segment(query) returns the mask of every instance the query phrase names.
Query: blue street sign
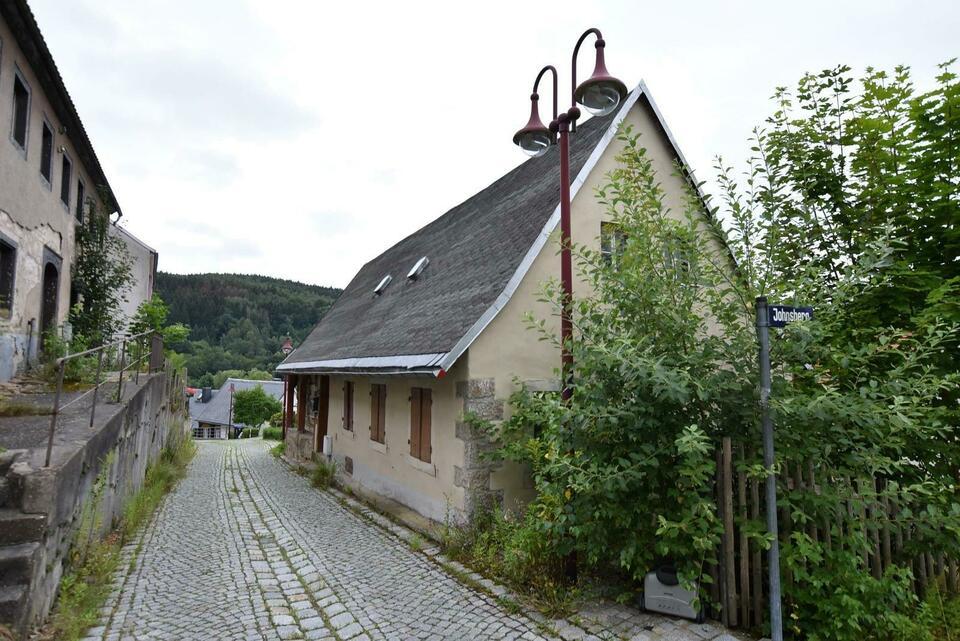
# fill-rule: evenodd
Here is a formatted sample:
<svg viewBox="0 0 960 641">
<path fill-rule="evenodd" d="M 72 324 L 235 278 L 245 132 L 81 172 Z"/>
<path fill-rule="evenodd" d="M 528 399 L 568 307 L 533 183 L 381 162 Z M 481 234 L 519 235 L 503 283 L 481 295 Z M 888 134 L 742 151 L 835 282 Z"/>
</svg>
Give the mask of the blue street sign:
<svg viewBox="0 0 960 641">
<path fill-rule="evenodd" d="M 768 308 L 768 322 L 770 327 L 783 327 L 792 322 L 809 320 L 813 318 L 813 307 L 798 307 L 779 305 L 770 305 Z"/>
</svg>

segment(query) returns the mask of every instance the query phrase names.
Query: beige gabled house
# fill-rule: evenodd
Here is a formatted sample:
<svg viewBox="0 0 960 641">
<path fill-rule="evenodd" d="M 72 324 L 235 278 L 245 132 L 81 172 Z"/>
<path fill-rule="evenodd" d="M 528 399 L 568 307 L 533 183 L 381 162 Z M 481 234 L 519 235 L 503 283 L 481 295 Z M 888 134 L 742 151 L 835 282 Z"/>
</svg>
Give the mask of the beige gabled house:
<svg viewBox="0 0 960 641">
<path fill-rule="evenodd" d="M 559 185 L 558 152 L 555 147 L 542 156 L 531 159 L 364 265 L 307 339 L 277 369 L 286 382 L 286 452 L 293 459 L 310 459 L 321 451 L 324 436 L 329 434 L 340 480 L 358 490 L 391 498 L 436 521 L 468 519 L 480 505 L 496 500 L 511 508 L 532 498 L 532 483 L 524 470 L 512 463 L 493 463 L 482 455 L 491 448 L 487 440 L 462 420 L 466 411 L 496 421 L 509 411 L 506 402 L 518 383 L 542 390 L 557 390 L 558 349 L 528 329 L 523 318 L 528 311 L 557 325 L 547 305 L 537 300 L 540 283 L 559 276 Z M 677 176 L 675 166 L 688 166 L 644 83 L 639 84 L 612 115 L 583 122 L 571 138 L 572 240 L 600 249 L 606 213 L 595 197 L 622 146 L 616 134 L 623 123 L 639 133 L 665 189 L 667 206 L 681 213 L 688 177 Z"/>
</svg>

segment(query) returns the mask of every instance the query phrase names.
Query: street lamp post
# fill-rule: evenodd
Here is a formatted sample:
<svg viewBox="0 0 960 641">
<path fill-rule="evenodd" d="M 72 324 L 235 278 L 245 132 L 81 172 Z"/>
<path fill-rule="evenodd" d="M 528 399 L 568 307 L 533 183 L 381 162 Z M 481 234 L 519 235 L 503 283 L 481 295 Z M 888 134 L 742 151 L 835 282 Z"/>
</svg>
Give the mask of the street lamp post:
<svg viewBox="0 0 960 641">
<path fill-rule="evenodd" d="M 536 78 L 531 96 L 531 115 L 527 124 L 514 135 L 513 141 L 527 154 L 535 157 L 542 155 L 554 144 L 559 144 L 560 169 L 561 282 L 562 286 L 561 317 L 562 366 L 561 371 L 563 400 L 569 400 L 572 394 L 572 380 L 573 360 L 569 344 L 572 337 L 571 305 L 572 301 L 572 276 L 569 145 L 569 134 L 576 131 L 576 122 L 581 114 L 578 103 L 594 116 L 603 116 L 612 112 L 628 93 L 625 84 L 609 74 L 605 67 L 604 52 L 605 43 L 599 30 L 592 28 L 584 32 L 577 41 L 572 57 L 571 107 L 565 112 L 558 115 L 558 82 L 556 69 L 549 65 L 542 68 Z M 596 62 L 592 76 L 578 86 L 576 79 L 576 64 L 580 47 L 589 35 L 596 35 Z M 548 127 L 543 125 L 538 112 L 538 84 L 547 70 L 553 74 L 553 119 Z"/>
</svg>

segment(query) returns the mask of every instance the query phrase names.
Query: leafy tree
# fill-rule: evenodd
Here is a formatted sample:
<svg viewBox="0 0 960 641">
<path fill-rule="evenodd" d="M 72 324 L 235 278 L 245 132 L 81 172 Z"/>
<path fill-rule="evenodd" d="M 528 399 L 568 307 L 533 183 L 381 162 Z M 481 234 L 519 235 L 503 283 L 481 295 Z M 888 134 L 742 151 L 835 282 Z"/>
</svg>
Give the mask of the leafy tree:
<svg viewBox="0 0 960 641">
<path fill-rule="evenodd" d="M 132 261 L 122 239 L 110 233 L 110 213 L 91 199 L 88 215 L 83 223 L 76 229 L 76 255 L 72 270 L 72 288 L 79 302 L 71 308 L 70 319 L 76 334 L 83 337 L 92 345 L 98 345 L 108 341 L 123 328 L 124 321 L 120 309 L 133 282 L 131 267 Z M 110 202 L 109 196 L 105 190 L 101 190 L 100 198 L 102 202 Z"/>
<path fill-rule="evenodd" d="M 231 369 L 272 371 L 283 358 L 280 348 L 285 337 L 290 336 L 296 344 L 303 340 L 333 302 L 340 290 L 261 276 L 222 274 L 175 275 L 161 272 L 157 277 L 157 290 L 170 305 L 170 320 L 190 325 L 193 340 L 177 348 L 186 355 L 192 384 L 210 383 L 217 372 Z"/>
<path fill-rule="evenodd" d="M 131 322 L 130 330 L 132 334 L 137 334 L 152 330 L 162 334 L 165 345 L 172 347 L 182 343 L 187 339 L 190 333 L 190 328 L 179 322 L 168 326 L 167 321 L 169 309 L 158 293 L 154 293 L 150 299 L 141 303 Z"/>
<path fill-rule="evenodd" d="M 957 235 L 960 154 L 957 79 L 945 66 L 935 89 L 916 95 L 903 68 L 890 77 L 870 69 L 857 87 L 845 67 L 802 78 L 795 95 L 780 89 L 774 116 L 756 134 L 744 187 L 720 161 L 721 209 L 709 212 L 691 195 L 683 212 L 666 211 L 660 184 L 638 139 L 627 130 L 620 136 L 626 146 L 599 197 L 626 238 L 620 258 L 608 262 L 586 247 L 575 248 L 589 295 L 574 300 L 574 393 L 568 404 L 550 394 L 517 391 L 510 418 L 489 430 L 500 443 L 499 455 L 529 464 L 538 493 L 526 520 L 558 556 L 574 552 L 585 566 L 640 578 L 657 556 L 678 560 L 683 581 L 707 580 L 703 570 L 717 546 L 718 530 L 713 494 L 713 456 L 722 435 L 745 447 L 741 469 L 762 479 L 752 306 L 754 296 L 765 293 L 773 302 L 816 304 L 816 319 L 774 331 L 773 409 L 776 419 L 780 505 L 794 523 L 829 531 L 829 538 L 813 538 L 803 526 L 782 534 L 787 619 L 794 639 L 929 639 L 921 625 L 909 561 L 919 552 L 960 556 L 960 429 L 958 423 Z M 885 574 L 875 576 L 865 560 L 876 553 L 868 524 L 846 506 L 859 506 L 906 540 Z M 740 525 L 753 541 L 768 546 L 762 523 L 749 521 Z M 559 311 L 561 296 L 557 283 L 547 283 L 543 294 Z M 817 488 L 784 479 L 815 471 Z M 542 319 L 530 321 L 546 340 L 557 340 Z M 727 235 L 713 220 L 730 221 Z"/>
<path fill-rule="evenodd" d="M 234 422 L 254 427 L 258 427 L 268 420 L 273 415 L 282 409 L 281 402 L 264 392 L 261 384 L 250 389 L 234 392 L 234 408 L 233 412 Z"/>
</svg>

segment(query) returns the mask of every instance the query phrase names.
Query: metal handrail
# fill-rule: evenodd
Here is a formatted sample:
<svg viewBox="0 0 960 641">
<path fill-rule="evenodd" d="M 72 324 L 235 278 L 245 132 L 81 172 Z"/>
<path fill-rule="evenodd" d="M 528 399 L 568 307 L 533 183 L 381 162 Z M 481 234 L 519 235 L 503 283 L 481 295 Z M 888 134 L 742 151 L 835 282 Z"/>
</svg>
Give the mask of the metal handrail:
<svg viewBox="0 0 960 641">
<path fill-rule="evenodd" d="M 90 414 L 89 425 L 92 429 L 94 423 L 99 389 L 105 381 L 100 380 L 104 364 L 104 357 L 109 349 L 120 346 L 117 395 L 116 402 L 120 403 L 125 372 L 136 364 L 135 384 L 139 384 L 139 375 L 144 357 L 143 342 L 146 337 L 158 334 L 154 329 L 125 337 L 83 351 L 57 358 L 54 362 L 57 369 L 57 384 L 48 436 L 45 461 L 45 468 L 50 466 L 53 442 L 58 420 L 62 410 L 78 402 L 90 394 L 94 394 Z M 94 354 L 99 354 L 94 387 L 62 406 L 60 405 L 65 369 L 67 361 Z M 138 357 L 126 364 L 127 346 L 130 341 L 136 341 L 138 346 Z"/>
</svg>

